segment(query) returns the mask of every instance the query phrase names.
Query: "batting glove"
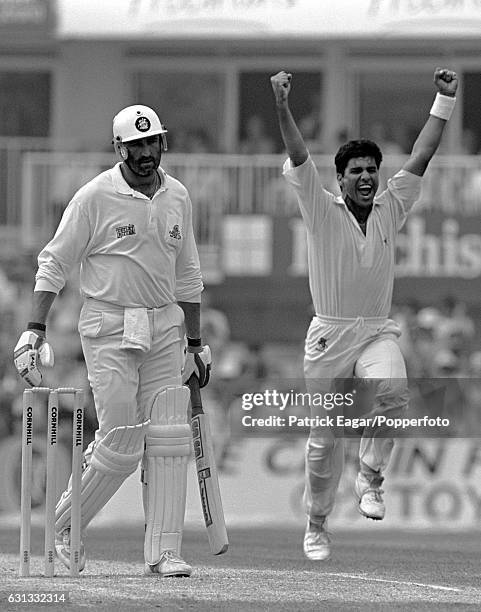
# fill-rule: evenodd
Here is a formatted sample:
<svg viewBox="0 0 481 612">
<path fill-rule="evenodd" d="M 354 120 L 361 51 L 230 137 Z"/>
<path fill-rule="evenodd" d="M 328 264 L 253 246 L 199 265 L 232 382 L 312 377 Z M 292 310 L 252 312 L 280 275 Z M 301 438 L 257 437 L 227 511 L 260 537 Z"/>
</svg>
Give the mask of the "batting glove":
<svg viewBox="0 0 481 612">
<path fill-rule="evenodd" d="M 40 386 L 42 379 L 42 375 L 38 366 L 53 367 L 54 363 L 54 355 L 52 347 L 44 338 L 33 331 L 29 330 L 22 333 L 14 349 L 14 364 L 18 372 L 28 385 L 32 387 Z"/>
<path fill-rule="evenodd" d="M 211 351 L 209 345 L 205 345 L 202 347 L 192 347 L 188 346 L 185 355 L 185 359 L 184 366 L 182 370 L 182 383 L 185 384 L 190 378 L 194 374 L 198 377 L 200 389 L 208 384 L 210 378 L 211 364 Z"/>
</svg>

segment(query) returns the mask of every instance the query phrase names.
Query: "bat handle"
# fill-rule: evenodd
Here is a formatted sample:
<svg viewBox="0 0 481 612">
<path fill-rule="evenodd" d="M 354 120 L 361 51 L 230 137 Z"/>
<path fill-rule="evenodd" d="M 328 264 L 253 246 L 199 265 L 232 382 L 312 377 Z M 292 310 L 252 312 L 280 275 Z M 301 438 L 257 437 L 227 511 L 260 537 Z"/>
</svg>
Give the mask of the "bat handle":
<svg viewBox="0 0 481 612">
<path fill-rule="evenodd" d="M 203 413 L 202 399 L 201 398 L 199 381 L 196 375 L 194 373 L 187 382 L 187 386 L 188 386 L 190 390 L 192 411 L 193 415 L 199 414 Z"/>
</svg>

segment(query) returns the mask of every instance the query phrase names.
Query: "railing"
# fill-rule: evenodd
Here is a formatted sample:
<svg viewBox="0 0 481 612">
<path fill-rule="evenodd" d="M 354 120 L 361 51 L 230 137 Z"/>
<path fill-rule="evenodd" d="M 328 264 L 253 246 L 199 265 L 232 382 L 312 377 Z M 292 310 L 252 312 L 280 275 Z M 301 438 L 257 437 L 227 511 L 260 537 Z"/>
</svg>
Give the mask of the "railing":
<svg viewBox="0 0 481 612">
<path fill-rule="evenodd" d="M 298 214 L 297 202 L 282 176 L 283 155 L 254 156 L 168 153 L 162 164 L 167 171 L 184 183 L 189 190 L 194 207 L 194 221 L 199 243 L 215 247 L 221 244 L 221 220 L 225 214 L 261 214 L 291 216 Z M 21 230 L 21 240 L 25 247 L 38 247 L 51 236 L 67 203 L 78 188 L 98 173 L 112 166 L 115 161 L 113 154 L 41 151 L 25 150 L 19 147 L 7 155 L 8 163 L 7 184 L 2 186 L 5 205 L 1 217 L 3 225 L 8 228 Z M 470 215 L 481 212 L 481 157 L 437 155 L 432 161 L 426 175 L 421 196 L 417 206 Z M 332 156 L 316 156 L 315 160 L 326 187 L 336 192 L 337 184 Z M 386 157 L 381 169 L 381 189 L 388 178 L 401 167 L 407 157 Z"/>
</svg>

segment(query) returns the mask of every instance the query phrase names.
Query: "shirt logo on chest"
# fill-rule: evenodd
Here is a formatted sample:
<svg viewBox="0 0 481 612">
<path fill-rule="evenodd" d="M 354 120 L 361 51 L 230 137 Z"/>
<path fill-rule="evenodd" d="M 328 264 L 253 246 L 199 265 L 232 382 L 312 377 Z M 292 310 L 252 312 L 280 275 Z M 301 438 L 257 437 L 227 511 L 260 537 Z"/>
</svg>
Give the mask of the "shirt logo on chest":
<svg viewBox="0 0 481 612">
<path fill-rule="evenodd" d="M 125 226 L 120 226 L 115 228 L 116 232 L 117 238 L 121 238 L 130 235 L 135 235 L 136 233 L 136 229 L 134 224 L 130 224 Z"/>
<path fill-rule="evenodd" d="M 182 236 L 181 235 L 180 229 L 178 224 L 175 224 L 169 232 L 169 236 L 172 238 L 179 240 L 180 240 Z"/>
</svg>

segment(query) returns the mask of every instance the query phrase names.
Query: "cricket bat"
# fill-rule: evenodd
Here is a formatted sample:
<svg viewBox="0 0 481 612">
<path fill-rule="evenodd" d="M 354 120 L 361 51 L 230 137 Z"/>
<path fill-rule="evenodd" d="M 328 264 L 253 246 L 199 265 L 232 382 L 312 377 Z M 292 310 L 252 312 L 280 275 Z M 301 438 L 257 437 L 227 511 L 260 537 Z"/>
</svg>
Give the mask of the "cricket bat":
<svg viewBox="0 0 481 612">
<path fill-rule="evenodd" d="M 202 508 L 211 552 L 216 555 L 226 552 L 228 548 L 228 540 L 221 497 L 211 434 L 208 417 L 204 412 L 201 397 L 198 378 L 193 374 L 187 383 L 190 390 L 192 411 L 191 424 L 198 482 Z"/>
</svg>

